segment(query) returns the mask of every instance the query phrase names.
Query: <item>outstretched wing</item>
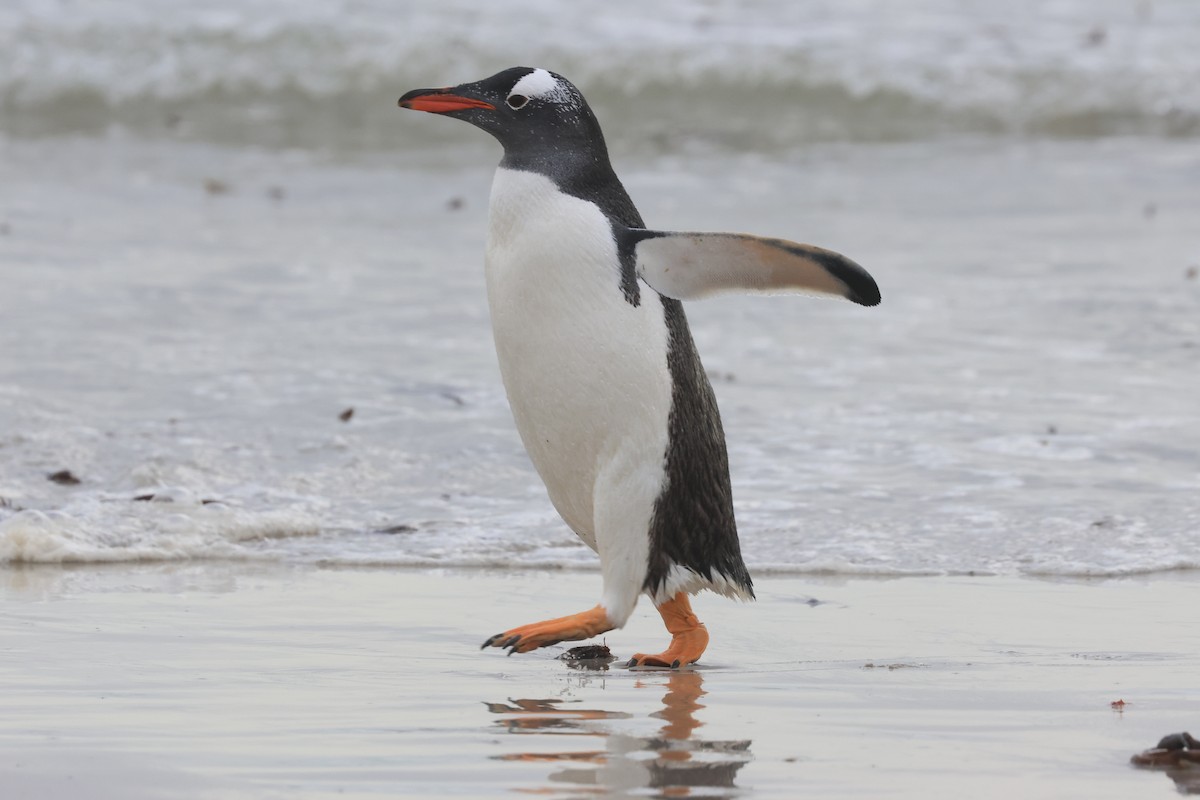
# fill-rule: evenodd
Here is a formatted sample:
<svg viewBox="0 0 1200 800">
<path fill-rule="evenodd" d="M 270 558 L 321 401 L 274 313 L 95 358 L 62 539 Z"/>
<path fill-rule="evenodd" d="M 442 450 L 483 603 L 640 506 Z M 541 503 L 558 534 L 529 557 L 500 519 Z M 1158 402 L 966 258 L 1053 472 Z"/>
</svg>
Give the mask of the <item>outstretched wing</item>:
<svg viewBox="0 0 1200 800">
<path fill-rule="evenodd" d="M 718 293 L 736 291 L 769 293 L 784 292 L 814 292 L 841 296 L 861 305 L 874 306 L 881 300 L 876 282 L 865 269 L 841 254 L 811 245 L 742 234 L 673 232 L 626 228 L 618 234 L 623 255 L 633 258 L 638 276 L 662 295 L 681 300 L 695 299 Z"/>
</svg>

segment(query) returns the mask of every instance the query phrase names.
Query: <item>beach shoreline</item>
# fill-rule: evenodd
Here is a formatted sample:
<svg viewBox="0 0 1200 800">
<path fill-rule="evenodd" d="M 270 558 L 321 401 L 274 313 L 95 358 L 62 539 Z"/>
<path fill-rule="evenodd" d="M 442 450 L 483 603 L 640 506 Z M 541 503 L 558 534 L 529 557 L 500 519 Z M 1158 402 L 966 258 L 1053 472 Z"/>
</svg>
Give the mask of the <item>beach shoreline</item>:
<svg viewBox="0 0 1200 800">
<path fill-rule="evenodd" d="M 500 796 L 519 791 L 566 797 L 585 790 L 608 796 L 792 797 L 879 794 L 890 796 L 1155 797 L 1175 793 L 1170 779 L 1129 767 L 1129 756 L 1200 720 L 1200 634 L 1166 609 L 1187 609 L 1200 580 L 1194 572 L 1094 581 L 1003 577 L 761 577 L 758 602 L 744 605 L 701 594 L 695 606 L 714 637 L 706 659 L 694 670 L 573 670 L 554 658 L 567 644 L 514 658 L 476 648 L 496 630 L 593 605 L 598 577 L 587 572 L 559 572 L 324 568 L 214 561 L 92 567 L 10 566 L 0 569 L 0 683 L 5 689 L 0 718 L 0 781 L 21 796 L 68 797 L 85 784 L 93 797 L 235 797 Z M 603 638 L 619 657 L 666 641 L 649 603 L 642 602 L 628 627 Z"/>
</svg>

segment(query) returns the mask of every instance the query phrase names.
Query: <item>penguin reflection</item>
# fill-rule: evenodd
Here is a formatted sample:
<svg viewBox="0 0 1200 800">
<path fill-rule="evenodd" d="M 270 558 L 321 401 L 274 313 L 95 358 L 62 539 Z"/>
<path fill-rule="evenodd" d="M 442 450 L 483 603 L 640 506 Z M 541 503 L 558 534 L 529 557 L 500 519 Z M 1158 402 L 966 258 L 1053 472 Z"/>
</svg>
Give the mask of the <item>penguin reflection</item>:
<svg viewBox="0 0 1200 800">
<path fill-rule="evenodd" d="M 496 757 L 501 760 L 520 761 L 568 762 L 572 764 L 548 775 L 551 782 L 602 788 L 619 796 L 646 787 L 660 790 L 650 797 L 690 797 L 692 787 L 701 788 L 704 797 L 732 797 L 735 793 L 714 793 L 714 788 L 736 790 L 734 782 L 739 769 L 752 758 L 749 740 L 714 741 L 702 739 L 694 733 L 705 724 L 695 716 L 705 706 L 698 701 L 704 696 L 702 672 L 685 671 L 666 674 L 666 683 L 640 679 L 634 686 L 639 689 L 665 688 L 661 710 L 648 715 L 664 721 L 657 736 L 645 738 L 619 733 L 607 721 L 631 718 L 630 714 L 590 708 L 573 708 L 555 699 L 542 700 L 528 699 L 486 704 L 490 712 L 504 717 L 496 722 L 510 733 L 598 737 L 604 740 L 604 748 L 561 752 L 521 752 Z"/>
</svg>

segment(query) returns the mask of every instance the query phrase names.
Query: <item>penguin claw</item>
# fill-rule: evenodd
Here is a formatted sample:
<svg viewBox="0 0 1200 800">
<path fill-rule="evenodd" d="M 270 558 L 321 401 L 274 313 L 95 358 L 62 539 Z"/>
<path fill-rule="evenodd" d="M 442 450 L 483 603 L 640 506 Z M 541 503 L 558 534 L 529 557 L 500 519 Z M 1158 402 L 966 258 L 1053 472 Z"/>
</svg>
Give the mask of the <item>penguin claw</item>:
<svg viewBox="0 0 1200 800">
<path fill-rule="evenodd" d="M 485 649 L 489 647 L 506 648 L 516 645 L 522 638 L 520 634 L 513 634 L 506 632 L 491 636 L 484 642 L 480 649 Z"/>
<path fill-rule="evenodd" d="M 676 670 L 680 669 L 684 662 L 679 658 L 675 658 L 668 660 L 671 656 L 666 653 L 655 655 L 648 655 L 640 654 L 629 661 L 626 666 L 629 667 L 635 667 L 640 666 L 644 668 L 671 669 Z M 694 662 L 688 661 L 689 664 Z"/>
</svg>

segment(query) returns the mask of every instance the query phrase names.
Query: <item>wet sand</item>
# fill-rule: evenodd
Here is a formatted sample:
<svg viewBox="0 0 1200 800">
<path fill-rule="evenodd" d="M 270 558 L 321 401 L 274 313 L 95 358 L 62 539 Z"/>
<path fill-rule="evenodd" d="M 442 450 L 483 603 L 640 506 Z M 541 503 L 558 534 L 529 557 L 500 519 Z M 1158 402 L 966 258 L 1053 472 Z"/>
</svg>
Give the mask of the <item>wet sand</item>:
<svg viewBox="0 0 1200 800">
<path fill-rule="evenodd" d="M 564 646 L 512 659 L 477 645 L 502 628 L 590 606 L 597 593 L 598 575 L 584 572 L 450 572 L 300 568 L 214 562 L 78 568 L 0 568 L 0 782 L 6 798 L 483 797 L 517 794 L 661 797 L 1171 797 L 1177 790 L 1167 774 L 1133 769 L 1127 759 L 1169 732 L 1200 729 L 1200 632 L 1193 615 L 1200 577 L 1194 573 L 1090 582 L 960 577 L 880 579 L 761 577 L 758 602 L 747 606 L 704 595 L 696 603 L 714 638 L 702 667 L 687 671 L 573 670 L 553 658 Z M 656 616 L 645 602 L 629 626 L 605 639 L 618 656 L 666 643 Z"/>
</svg>

